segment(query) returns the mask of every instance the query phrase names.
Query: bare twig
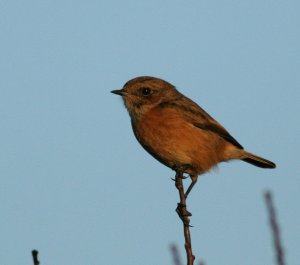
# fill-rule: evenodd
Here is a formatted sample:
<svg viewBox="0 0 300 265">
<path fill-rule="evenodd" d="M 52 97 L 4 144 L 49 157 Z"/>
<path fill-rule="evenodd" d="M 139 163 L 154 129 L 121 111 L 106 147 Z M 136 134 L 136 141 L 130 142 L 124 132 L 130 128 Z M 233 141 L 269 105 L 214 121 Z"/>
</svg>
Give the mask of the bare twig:
<svg viewBox="0 0 300 265">
<path fill-rule="evenodd" d="M 176 171 L 175 181 L 175 185 L 178 190 L 180 198 L 180 201 L 177 206 L 176 211 L 178 214 L 183 223 L 184 231 L 185 242 L 185 246 L 187 257 L 187 265 L 193 265 L 193 263 L 195 259 L 195 257 L 192 252 L 191 238 L 190 233 L 190 224 L 189 226 L 191 213 L 187 212 L 186 199 L 184 192 L 184 187 L 182 181 L 183 177 L 184 179 L 183 173 L 180 169 Z"/>
<path fill-rule="evenodd" d="M 272 195 L 270 191 L 266 191 L 268 192 L 265 192 L 265 198 L 268 211 L 270 224 L 272 231 L 273 234 L 274 248 L 275 246 L 277 264 L 280 265 L 285 265 L 284 254 L 283 248 L 282 247 L 280 235 L 280 230 L 277 221 L 276 216 L 276 212 L 273 204 Z"/>
<path fill-rule="evenodd" d="M 178 249 L 177 245 L 173 244 L 170 247 L 172 253 L 173 259 L 173 261 L 174 265 L 182 265 Z"/>
<path fill-rule="evenodd" d="M 38 259 L 38 251 L 36 250 L 32 250 L 32 254 L 33 260 L 34 265 L 39 265 L 40 263 Z"/>
</svg>

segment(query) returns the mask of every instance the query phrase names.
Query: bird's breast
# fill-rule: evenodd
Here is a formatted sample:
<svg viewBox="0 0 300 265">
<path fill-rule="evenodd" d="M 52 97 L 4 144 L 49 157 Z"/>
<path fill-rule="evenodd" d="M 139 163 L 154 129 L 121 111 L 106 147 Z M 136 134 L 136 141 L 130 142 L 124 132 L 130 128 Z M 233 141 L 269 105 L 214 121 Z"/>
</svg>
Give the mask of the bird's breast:
<svg viewBox="0 0 300 265">
<path fill-rule="evenodd" d="M 138 121 L 132 122 L 132 126 L 137 139 L 144 148 L 153 156 L 161 162 L 171 168 L 179 164 L 184 165 L 188 165 L 192 168 L 190 174 L 199 174 L 208 170 L 218 162 L 217 152 L 215 152 L 214 147 L 217 143 L 218 139 L 215 135 L 209 132 L 199 129 L 189 122 L 179 113 L 171 109 L 160 109 L 150 111 L 142 116 Z"/>
</svg>

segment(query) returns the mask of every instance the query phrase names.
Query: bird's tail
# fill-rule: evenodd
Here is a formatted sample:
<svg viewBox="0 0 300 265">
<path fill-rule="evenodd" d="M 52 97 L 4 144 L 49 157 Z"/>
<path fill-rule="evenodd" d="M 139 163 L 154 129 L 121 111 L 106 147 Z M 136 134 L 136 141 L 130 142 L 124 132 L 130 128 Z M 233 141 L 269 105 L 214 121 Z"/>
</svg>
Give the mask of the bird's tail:
<svg viewBox="0 0 300 265">
<path fill-rule="evenodd" d="M 275 168 L 276 166 L 276 164 L 271 161 L 270 161 L 266 159 L 253 154 L 246 151 L 243 151 L 243 154 L 241 158 L 240 159 L 246 162 L 256 166 L 258 167 L 265 168 Z"/>
</svg>

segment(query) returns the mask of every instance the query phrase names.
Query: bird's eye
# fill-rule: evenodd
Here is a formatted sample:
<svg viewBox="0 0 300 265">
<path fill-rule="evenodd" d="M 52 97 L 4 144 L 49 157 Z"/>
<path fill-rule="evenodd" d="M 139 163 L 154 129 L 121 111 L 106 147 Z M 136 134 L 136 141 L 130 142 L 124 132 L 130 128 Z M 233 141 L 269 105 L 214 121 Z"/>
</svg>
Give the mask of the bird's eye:
<svg viewBox="0 0 300 265">
<path fill-rule="evenodd" d="M 142 89 L 142 93 L 145 97 L 146 96 L 152 93 L 152 90 L 149 88 L 144 88 Z"/>
</svg>

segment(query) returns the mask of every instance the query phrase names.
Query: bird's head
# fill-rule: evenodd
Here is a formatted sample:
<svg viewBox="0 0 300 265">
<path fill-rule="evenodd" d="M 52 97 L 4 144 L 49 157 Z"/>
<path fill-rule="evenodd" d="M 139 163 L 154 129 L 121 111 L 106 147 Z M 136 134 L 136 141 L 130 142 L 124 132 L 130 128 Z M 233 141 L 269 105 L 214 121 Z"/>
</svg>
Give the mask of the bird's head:
<svg viewBox="0 0 300 265">
<path fill-rule="evenodd" d="M 153 77 L 147 76 L 142 76 L 130 80 L 124 85 L 122 89 L 110 91 L 113 93 L 122 96 L 125 105 L 132 119 L 137 119 L 146 112 L 164 102 L 172 101 L 182 95 L 177 90 L 173 85 L 161 79 Z"/>
</svg>

